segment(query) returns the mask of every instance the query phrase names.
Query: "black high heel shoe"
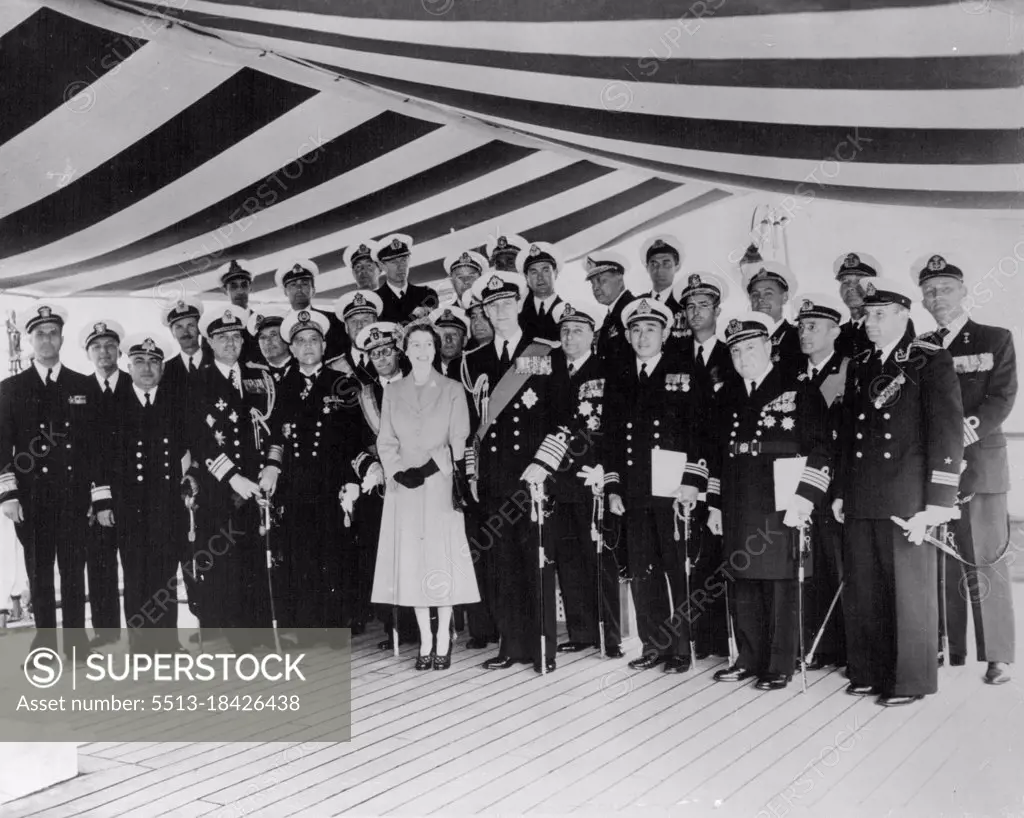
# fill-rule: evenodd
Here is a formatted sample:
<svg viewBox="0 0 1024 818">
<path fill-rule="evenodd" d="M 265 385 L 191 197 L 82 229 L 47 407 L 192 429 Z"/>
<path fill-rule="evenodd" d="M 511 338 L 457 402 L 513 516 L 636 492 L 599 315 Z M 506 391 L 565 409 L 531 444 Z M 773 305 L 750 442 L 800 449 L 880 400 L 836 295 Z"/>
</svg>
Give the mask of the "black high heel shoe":
<svg viewBox="0 0 1024 818">
<path fill-rule="evenodd" d="M 445 655 L 435 655 L 433 659 L 433 670 L 446 670 L 450 669 L 452 647 L 455 641 L 450 641 L 449 648 Z"/>
<path fill-rule="evenodd" d="M 434 651 L 432 649 L 430 654 L 425 656 L 423 655 L 418 655 L 415 664 L 415 670 L 420 671 L 430 670 L 433 667 L 436 660 Z"/>
</svg>

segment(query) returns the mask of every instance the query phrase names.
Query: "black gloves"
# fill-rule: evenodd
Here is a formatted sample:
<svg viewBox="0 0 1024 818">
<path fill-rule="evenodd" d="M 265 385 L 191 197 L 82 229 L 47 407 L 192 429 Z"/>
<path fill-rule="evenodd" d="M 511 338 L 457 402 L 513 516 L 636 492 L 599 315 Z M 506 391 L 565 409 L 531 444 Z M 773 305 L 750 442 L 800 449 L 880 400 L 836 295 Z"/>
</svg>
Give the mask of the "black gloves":
<svg viewBox="0 0 1024 818">
<path fill-rule="evenodd" d="M 407 488 L 412 489 L 422 486 L 426 478 L 439 471 L 439 468 L 434 460 L 430 459 L 427 463 L 420 467 L 407 469 L 396 473 L 393 478 L 401 485 Z"/>
</svg>

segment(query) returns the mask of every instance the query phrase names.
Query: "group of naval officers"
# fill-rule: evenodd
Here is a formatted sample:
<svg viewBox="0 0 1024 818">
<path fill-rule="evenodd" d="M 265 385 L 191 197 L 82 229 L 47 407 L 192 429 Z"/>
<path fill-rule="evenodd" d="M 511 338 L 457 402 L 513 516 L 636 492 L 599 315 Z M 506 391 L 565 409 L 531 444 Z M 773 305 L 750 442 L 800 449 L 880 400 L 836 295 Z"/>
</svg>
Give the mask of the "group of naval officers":
<svg viewBox="0 0 1024 818">
<path fill-rule="evenodd" d="M 908 280 L 882 277 L 879 263 L 865 252 L 844 252 L 832 266 L 838 294 L 799 293 L 791 269 L 755 254 L 742 279 L 751 311 L 723 317 L 728 280 L 717 274 L 683 271 L 684 245 L 669 234 L 648 238 L 641 254 L 652 288 L 637 296 L 624 286 L 629 262 L 616 252 L 594 251 L 584 261 L 595 304 L 567 303 L 555 291 L 562 263 L 556 246 L 508 234 L 444 260 L 457 300 L 442 307 L 434 290 L 408 281 L 413 238 L 398 234 L 354 244 L 344 254 L 357 286 L 328 308 L 316 299 L 318 267 L 306 259 L 284 265 L 274 278 L 290 307 L 248 307 L 254 277 L 243 260 L 232 261 L 219 272 L 226 306 L 183 297 L 165 305 L 162 317 L 178 349 L 156 332 L 127 336 L 113 317 L 91 317 L 78 339 L 96 370 L 84 376 L 60 364 L 66 311 L 39 301 L 21 321 L 34 353 L 30 367 L 0 383 L 0 506 L 23 543 L 38 630 L 35 644 L 57 648 L 54 561 L 60 574 L 63 651 L 81 658 L 122 638 L 117 559 L 123 564 L 125 627 L 132 651 L 179 651 L 177 575 L 207 640 L 222 632 L 237 652 L 260 647 L 272 622 L 314 643 L 348 627 L 360 634 L 375 616 L 385 624 L 381 650 L 418 637 L 409 611 L 375 608 L 370 599 L 383 497 L 389 489 L 375 449 L 383 393 L 408 371 L 400 343 L 408 326 L 430 323 L 440 340 L 438 372 L 463 384 L 473 428 L 458 469 L 471 493 L 460 501 L 481 601 L 456 612 L 470 650 L 498 646 L 486 669 L 532 664 L 540 673 L 556 670 L 556 655 L 601 649 L 608 658 L 623 658 L 619 584 L 629 583 L 641 650 L 628 667 L 683 674 L 708 655 L 730 658 L 714 679 L 785 689 L 812 644 L 811 670 L 846 666 L 847 691 L 894 707 L 937 691 L 939 665 L 966 662 L 968 608 L 987 684 L 1008 682 L 1014 655 L 1013 613 L 1006 555 L 1008 468 L 1002 424 L 1016 399 L 1016 367 L 1011 333 L 975 322 L 965 309 L 965 272 L 940 254 L 921 257 Z M 918 336 L 908 315 L 919 299 L 937 328 Z M 564 604 L 568 641 L 556 642 L 555 578 Z M 94 636 L 85 630 L 86 576 Z"/>
</svg>

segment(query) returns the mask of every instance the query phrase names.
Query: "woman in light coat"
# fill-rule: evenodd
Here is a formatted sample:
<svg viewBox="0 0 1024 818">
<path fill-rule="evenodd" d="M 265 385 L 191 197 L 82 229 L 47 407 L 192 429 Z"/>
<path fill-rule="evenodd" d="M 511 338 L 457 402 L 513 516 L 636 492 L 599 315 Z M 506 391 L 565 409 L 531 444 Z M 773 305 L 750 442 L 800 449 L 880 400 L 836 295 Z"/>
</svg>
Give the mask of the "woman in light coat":
<svg viewBox="0 0 1024 818">
<path fill-rule="evenodd" d="M 414 324 L 406 332 L 402 345 L 412 368 L 408 376 L 384 387 L 377 448 L 387 483 L 372 594 L 373 603 L 414 607 L 421 640 L 416 670 L 450 668 L 452 605 L 477 603 L 480 599 L 465 531 L 463 513 L 452 505 L 452 471 L 464 468 L 464 451 L 470 425 L 467 401 L 461 384 L 440 374 L 438 367 L 440 344 L 435 330 L 427 324 Z M 438 608 L 436 652 L 431 650 L 432 639 L 430 621 L 430 607 Z"/>
</svg>

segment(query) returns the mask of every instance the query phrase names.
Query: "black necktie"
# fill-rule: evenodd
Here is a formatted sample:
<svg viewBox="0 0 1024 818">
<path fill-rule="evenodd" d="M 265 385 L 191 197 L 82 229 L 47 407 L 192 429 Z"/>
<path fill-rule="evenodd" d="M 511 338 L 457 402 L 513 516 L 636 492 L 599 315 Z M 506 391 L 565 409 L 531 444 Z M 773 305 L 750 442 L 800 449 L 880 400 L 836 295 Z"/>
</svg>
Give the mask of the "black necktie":
<svg viewBox="0 0 1024 818">
<path fill-rule="evenodd" d="M 748 396 L 752 395 L 753 391 L 755 391 L 756 387 L 756 381 L 752 380 L 748 382 Z"/>
<path fill-rule="evenodd" d="M 52 377 L 52 368 L 48 368 L 47 371 L 45 380 L 44 385 L 49 386 L 53 385 L 54 381 Z"/>
<path fill-rule="evenodd" d="M 649 381 L 649 375 L 647 371 L 647 365 L 645 361 L 641 366 L 639 373 L 639 381 L 642 385 L 646 385 Z"/>
<path fill-rule="evenodd" d="M 542 301 L 539 305 L 538 310 L 538 316 L 541 318 L 545 317 L 544 316 L 544 305 Z"/>
<path fill-rule="evenodd" d="M 104 379 L 103 384 L 103 394 L 107 396 L 110 392 L 109 379 Z"/>
<path fill-rule="evenodd" d="M 502 368 L 507 367 L 510 363 L 510 359 L 508 349 L 508 342 L 507 340 L 503 342 L 502 352 L 500 357 L 500 361 Z"/>
<path fill-rule="evenodd" d="M 570 377 L 570 378 L 575 374 L 576 368 L 574 363 L 569 363 L 568 366 L 568 373 Z"/>
<path fill-rule="evenodd" d="M 937 334 L 940 340 L 943 340 L 949 335 L 950 331 L 948 327 L 942 327 L 937 330 Z"/>
<path fill-rule="evenodd" d="M 144 404 L 145 408 L 149 408 L 152 406 L 150 392 L 146 391 L 144 394 Z"/>
<path fill-rule="evenodd" d="M 698 366 L 703 368 L 705 364 L 704 353 L 704 347 L 700 344 L 697 349 L 696 360 Z"/>
<path fill-rule="evenodd" d="M 811 372 L 811 376 L 812 380 L 816 379 L 818 374 L 818 370 L 817 367 L 812 367 Z"/>
<path fill-rule="evenodd" d="M 188 359 L 188 370 L 189 374 L 193 374 L 196 371 L 197 367 L 195 364 L 194 359 L 190 356 Z"/>
</svg>

